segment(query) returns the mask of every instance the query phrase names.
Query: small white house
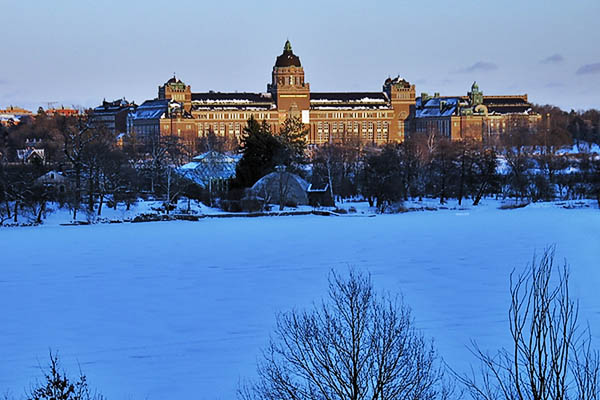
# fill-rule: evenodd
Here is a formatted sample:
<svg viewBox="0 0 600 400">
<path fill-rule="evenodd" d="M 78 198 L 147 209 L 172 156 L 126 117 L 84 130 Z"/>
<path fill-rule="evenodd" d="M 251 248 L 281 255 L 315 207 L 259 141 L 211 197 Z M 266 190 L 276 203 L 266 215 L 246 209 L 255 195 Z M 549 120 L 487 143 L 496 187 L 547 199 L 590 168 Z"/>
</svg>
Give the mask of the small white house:
<svg viewBox="0 0 600 400">
<path fill-rule="evenodd" d="M 69 179 L 64 176 L 63 173 L 52 170 L 34 180 L 36 184 L 55 190 L 58 193 L 64 193 L 68 188 L 70 184 Z"/>
</svg>

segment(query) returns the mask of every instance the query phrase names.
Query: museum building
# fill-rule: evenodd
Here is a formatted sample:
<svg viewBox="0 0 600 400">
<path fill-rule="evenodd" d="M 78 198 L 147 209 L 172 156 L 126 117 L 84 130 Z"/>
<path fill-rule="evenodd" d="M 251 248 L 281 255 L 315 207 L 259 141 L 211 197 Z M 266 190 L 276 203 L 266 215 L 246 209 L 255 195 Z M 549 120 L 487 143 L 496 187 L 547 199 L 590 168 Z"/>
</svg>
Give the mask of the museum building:
<svg viewBox="0 0 600 400">
<path fill-rule="evenodd" d="M 299 57 L 294 54 L 290 42 L 286 41 L 283 52 L 276 60 L 266 92 L 254 93 L 226 93 L 218 92 L 192 93 L 191 86 L 174 77 L 158 88 L 158 98 L 143 103 L 129 116 L 128 131 L 142 138 L 174 135 L 180 137 L 187 144 L 193 144 L 199 138 L 211 132 L 221 136 L 239 139 L 250 117 L 266 122 L 274 133 L 278 133 L 287 117 L 298 117 L 308 128 L 308 143 L 315 144 L 350 141 L 376 145 L 403 141 L 407 134 L 435 130 L 453 139 L 466 138 L 466 132 L 476 137 L 491 125 L 485 123 L 492 118 L 496 121 L 509 114 L 531 115 L 531 106 L 527 101 L 527 96 L 484 96 L 477 88 L 464 97 L 443 98 L 424 94 L 417 98 L 414 85 L 399 77 L 386 79 L 381 92 L 311 92 Z M 474 123 L 478 128 L 472 129 Z"/>
</svg>

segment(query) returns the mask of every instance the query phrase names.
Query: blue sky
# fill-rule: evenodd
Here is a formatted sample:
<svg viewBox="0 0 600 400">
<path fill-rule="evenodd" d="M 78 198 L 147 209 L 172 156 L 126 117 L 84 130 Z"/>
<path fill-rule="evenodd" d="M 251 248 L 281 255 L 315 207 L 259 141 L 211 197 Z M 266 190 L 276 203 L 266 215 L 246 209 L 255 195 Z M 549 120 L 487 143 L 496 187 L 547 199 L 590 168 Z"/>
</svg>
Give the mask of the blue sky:
<svg viewBox="0 0 600 400">
<path fill-rule="evenodd" d="M 125 98 L 139 102 L 157 96 L 157 87 L 175 73 L 196 91 L 265 91 L 276 56 L 281 53 L 285 40 L 289 38 L 304 67 L 312 91 L 379 91 L 386 77 L 399 75 L 417 85 L 417 92 L 439 92 L 443 95 L 464 95 L 475 79 L 486 94 L 528 94 L 531 102 L 556 104 L 565 109 L 600 108 L 600 30 L 597 26 L 600 15 L 600 0 L 556 1 L 552 0 L 504 1 L 463 0 L 459 1 L 257 1 L 114 1 L 58 0 L 50 2 L 1 0 L 0 40 L 4 55 L 0 59 L 0 109 L 11 104 L 32 108 L 52 102 L 87 107 L 99 104 L 104 99 Z"/>
</svg>

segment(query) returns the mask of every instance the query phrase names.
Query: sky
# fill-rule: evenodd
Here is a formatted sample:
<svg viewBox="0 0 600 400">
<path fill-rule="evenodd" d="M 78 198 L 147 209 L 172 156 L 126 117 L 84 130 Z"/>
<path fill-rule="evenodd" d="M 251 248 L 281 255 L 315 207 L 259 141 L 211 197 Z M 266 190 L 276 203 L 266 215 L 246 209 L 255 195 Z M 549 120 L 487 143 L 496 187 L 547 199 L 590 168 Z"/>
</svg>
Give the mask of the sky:
<svg viewBox="0 0 600 400">
<path fill-rule="evenodd" d="M 597 25 L 600 14 L 600 1 L 510 0 L 498 1 L 470 0 L 452 1 L 353 1 L 206 1 L 188 0 L 168 1 L 0 0 L 0 49 L 0 109 L 12 104 L 35 110 L 38 106 L 93 107 L 106 100 L 124 98 L 140 103 L 157 96 L 157 88 L 174 74 L 192 87 L 192 91 L 265 92 L 276 57 L 282 52 L 285 40 L 290 39 L 294 51 L 300 58 L 312 91 L 380 91 L 384 80 L 399 75 L 416 85 L 417 94 L 438 92 L 444 95 L 465 95 L 475 79 L 485 94 L 527 94 L 532 103 L 557 105 L 566 110 L 600 108 L 600 29 Z"/>
</svg>

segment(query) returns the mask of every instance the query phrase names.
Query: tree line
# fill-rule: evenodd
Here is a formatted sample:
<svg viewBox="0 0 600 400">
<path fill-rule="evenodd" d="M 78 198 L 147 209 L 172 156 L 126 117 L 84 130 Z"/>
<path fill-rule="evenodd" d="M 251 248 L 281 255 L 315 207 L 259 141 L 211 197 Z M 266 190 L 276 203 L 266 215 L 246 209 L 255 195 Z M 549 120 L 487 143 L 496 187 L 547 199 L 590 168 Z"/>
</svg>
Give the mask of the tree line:
<svg viewBox="0 0 600 400">
<path fill-rule="evenodd" d="M 280 165 L 316 185 L 326 185 L 331 197 L 339 200 L 363 198 L 382 212 L 400 208 L 402 202 L 410 199 L 437 198 L 441 204 L 456 198 L 459 204 L 469 200 L 475 206 L 486 196 L 512 198 L 521 203 L 562 199 L 600 198 L 600 160 L 591 151 L 590 146 L 600 143 L 599 113 L 595 110 L 566 113 L 553 106 L 535 106 L 543 118 L 535 129 L 518 118 L 509 119 L 504 134 L 487 136 L 481 141 L 452 141 L 435 131 L 407 135 L 404 142 L 378 147 L 350 139 L 310 147 L 306 141 L 306 127 L 296 118 L 289 118 L 276 135 L 267 124 L 250 118 L 239 142 L 210 133 L 197 141 L 192 150 L 176 136 L 157 137 L 142 141 L 131 135 L 121 142 L 101 126 L 92 126 L 87 116 L 73 117 L 41 114 L 18 125 L 0 127 L 0 223 L 19 222 L 19 218 L 40 223 L 51 202 L 70 209 L 75 220 L 81 212 L 88 217 L 100 216 L 104 207 L 116 207 L 119 202 L 128 208 L 139 198 L 164 200 L 164 211 L 169 212 L 172 203 L 182 196 L 225 208 L 242 199 L 247 188 Z M 209 150 L 240 153 L 241 157 L 236 169 L 236 177 L 220 186 L 215 194 L 176 173 L 177 169 L 195 155 Z M 34 155 L 28 160 L 19 159 L 19 150 L 29 148 L 44 149 L 43 159 Z M 39 178 L 49 171 L 56 171 L 66 180 L 62 186 Z M 577 146 L 578 152 L 562 153 L 564 146 Z"/>
</svg>

